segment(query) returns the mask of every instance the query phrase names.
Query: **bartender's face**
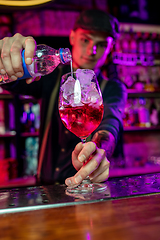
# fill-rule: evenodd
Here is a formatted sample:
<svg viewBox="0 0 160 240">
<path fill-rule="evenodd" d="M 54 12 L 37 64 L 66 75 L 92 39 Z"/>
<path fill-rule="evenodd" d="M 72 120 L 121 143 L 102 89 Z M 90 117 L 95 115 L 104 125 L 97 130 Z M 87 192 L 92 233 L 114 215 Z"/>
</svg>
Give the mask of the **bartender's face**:
<svg viewBox="0 0 160 240">
<path fill-rule="evenodd" d="M 75 31 L 71 31 L 70 38 L 70 44 L 72 45 L 72 49 L 73 67 L 75 69 L 79 68 L 88 69 L 94 69 L 94 70 L 100 67 L 104 64 L 108 54 L 109 54 L 113 45 L 113 38 L 109 36 L 105 33 L 97 31 L 90 31 L 79 28 Z"/>
</svg>

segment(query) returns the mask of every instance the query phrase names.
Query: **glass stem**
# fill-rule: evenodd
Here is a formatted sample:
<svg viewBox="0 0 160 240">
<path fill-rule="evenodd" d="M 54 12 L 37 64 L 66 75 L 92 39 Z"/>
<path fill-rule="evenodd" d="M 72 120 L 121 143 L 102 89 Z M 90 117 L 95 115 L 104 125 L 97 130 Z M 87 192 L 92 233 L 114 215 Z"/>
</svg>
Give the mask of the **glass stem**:
<svg viewBox="0 0 160 240">
<path fill-rule="evenodd" d="M 86 138 L 84 138 L 82 139 L 81 140 L 82 143 L 86 143 Z"/>
<path fill-rule="evenodd" d="M 86 183 L 90 182 L 89 176 L 87 176 L 82 182 L 83 183 L 85 183 L 88 182 Z M 84 139 L 81 139 L 81 141 L 84 145 L 86 142 L 86 138 L 82 138 Z M 84 166 L 86 162 L 83 162 L 83 166 Z"/>
<path fill-rule="evenodd" d="M 81 137 L 81 141 L 84 145 L 86 142 L 86 138 L 84 138 L 82 139 Z M 83 162 L 83 167 L 85 164 L 85 162 Z"/>
</svg>

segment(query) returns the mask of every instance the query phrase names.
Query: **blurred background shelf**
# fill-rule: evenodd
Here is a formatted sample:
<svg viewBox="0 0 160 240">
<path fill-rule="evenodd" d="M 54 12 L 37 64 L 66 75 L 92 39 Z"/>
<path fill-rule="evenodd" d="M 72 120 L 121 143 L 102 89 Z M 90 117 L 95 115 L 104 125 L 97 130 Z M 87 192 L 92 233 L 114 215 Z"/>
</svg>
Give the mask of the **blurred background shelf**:
<svg viewBox="0 0 160 240">
<path fill-rule="evenodd" d="M 136 89 L 127 89 L 129 99 L 130 98 L 136 98 L 140 97 L 149 98 L 160 98 L 160 89 L 155 91 L 150 92 L 145 90 L 141 91 L 137 91 Z"/>
<path fill-rule="evenodd" d="M 110 179 L 112 177 L 129 176 L 134 175 L 139 175 L 152 173 L 156 173 L 160 172 L 160 165 L 147 165 L 149 166 L 136 167 L 120 168 L 118 168 L 110 169 L 109 175 Z"/>
<path fill-rule="evenodd" d="M 39 132 L 23 132 L 22 134 L 21 132 L 21 137 L 38 137 L 39 136 Z"/>
<path fill-rule="evenodd" d="M 8 131 L 10 132 L 6 132 L 2 134 L 1 132 L 0 134 L 0 138 L 7 138 L 16 136 L 16 131 Z"/>
<path fill-rule="evenodd" d="M 134 126 L 130 126 L 126 127 L 125 125 L 124 130 L 126 132 L 134 131 L 132 132 L 137 131 L 135 132 L 140 131 L 160 131 L 160 126 L 156 126 L 144 127 Z"/>
</svg>

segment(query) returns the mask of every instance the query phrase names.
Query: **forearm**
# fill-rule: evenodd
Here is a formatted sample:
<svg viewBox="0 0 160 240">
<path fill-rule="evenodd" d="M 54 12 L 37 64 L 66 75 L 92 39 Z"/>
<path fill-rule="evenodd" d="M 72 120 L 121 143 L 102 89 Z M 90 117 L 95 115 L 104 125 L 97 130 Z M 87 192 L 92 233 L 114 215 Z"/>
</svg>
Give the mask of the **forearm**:
<svg viewBox="0 0 160 240">
<path fill-rule="evenodd" d="M 92 139 L 92 141 L 96 143 L 97 147 L 104 149 L 106 153 L 106 157 L 109 159 L 112 155 L 114 151 L 116 143 L 115 144 L 115 139 L 113 135 L 109 132 L 105 130 L 99 130 L 99 131 L 95 133 Z"/>
</svg>

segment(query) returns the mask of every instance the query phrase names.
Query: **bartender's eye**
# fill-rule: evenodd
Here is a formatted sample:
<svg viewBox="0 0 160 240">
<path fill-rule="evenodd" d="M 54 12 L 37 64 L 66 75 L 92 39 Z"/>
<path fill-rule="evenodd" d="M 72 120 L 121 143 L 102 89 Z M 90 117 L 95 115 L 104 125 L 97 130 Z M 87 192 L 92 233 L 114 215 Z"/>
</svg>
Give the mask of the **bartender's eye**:
<svg viewBox="0 0 160 240">
<path fill-rule="evenodd" d="M 81 38 L 81 41 L 84 43 L 88 43 L 90 41 L 86 38 Z"/>
</svg>

